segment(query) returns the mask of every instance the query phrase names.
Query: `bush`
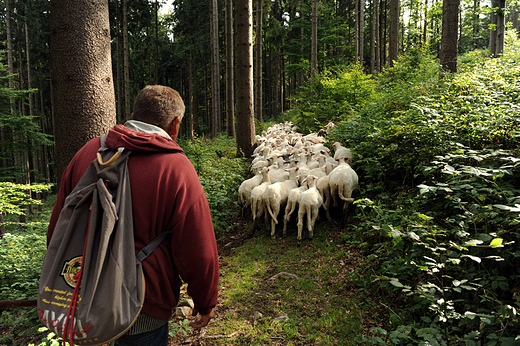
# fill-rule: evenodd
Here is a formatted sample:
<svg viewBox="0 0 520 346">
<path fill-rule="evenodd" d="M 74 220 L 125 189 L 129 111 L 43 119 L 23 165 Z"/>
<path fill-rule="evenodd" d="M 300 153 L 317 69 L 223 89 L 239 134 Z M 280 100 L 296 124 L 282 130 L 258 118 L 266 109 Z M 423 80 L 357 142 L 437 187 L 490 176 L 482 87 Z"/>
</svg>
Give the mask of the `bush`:
<svg viewBox="0 0 520 346">
<path fill-rule="evenodd" d="M 299 90 L 298 94 L 294 99 L 296 102 L 296 106 L 286 113 L 286 117 L 290 119 L 304 133 L 316 132 L 320 129 L 328 122 L 332 120 L 346 119 L 352 114 L 363 107 L 370 99 L 374 91 L 374 82 L 370 75 L 366 75 L 363 71 L 360 65 L 356 64 L 340 69 L 336 72 L 327 71 L 308 81 L 308 83 Z"/>
<path fill-rule="evenodd" d="M 229 139 L 224 134 L 216 139 L 210 141 L 196 138 L 191 142 L 178 139 L 179 143 L 194 166 L 198 174 L 202 185 L 206 193 L 211 212 L 216 235 L 218 237 L 227 231 L 228 222 L 233 216 L 233 211 L 237 205 L 238 191 L 238 187 L 242 181 L 248 177 L 248 161 L 244 158 L 236 158 L 236 145 L 234 145 L 234 139 Z"/>
</svg>

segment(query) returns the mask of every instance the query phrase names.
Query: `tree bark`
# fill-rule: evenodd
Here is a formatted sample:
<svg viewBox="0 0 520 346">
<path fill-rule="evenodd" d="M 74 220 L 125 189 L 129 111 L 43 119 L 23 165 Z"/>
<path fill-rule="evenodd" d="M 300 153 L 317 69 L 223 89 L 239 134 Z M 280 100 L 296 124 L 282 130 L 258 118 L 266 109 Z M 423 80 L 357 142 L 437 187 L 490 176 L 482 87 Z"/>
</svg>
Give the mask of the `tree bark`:
<svg viewBox="0 0 520 346">
<path fill-rule="evenodd" d="M 389 25 L 389 38 L 388 59 L 388 63 L 391 68 L 394 64 L 394 61 L 397 61 L 398 55 L 399 30 L 399 0 L 390 0 Z"/>
<path fill-rule="evenodd" d="M 480 0 L 474 0 L 473 3 L 473 49 L 476 49 L 478 46 L 478 42 L 477 37 L 479 32 L 480 24 Z"/>
<path fill-rule="evenodd" d="M 219 53 L 218 30 L 218 9 L 217 0 L 211 0 L 210 23 L 211 57 L 211 103 L 212 107 L 211 120 L 211 128 L 212 138 L 216 138 L 221 131 L 220 128 L 220 84 L 219 61 Z"/>
<path fill-rule="evenodd" d="M 154 63 L 155 69 L 155 76 L 154 81 L 156 85 L 159 84 L 159 22 L 158 24 L 159 7 L 158 0 L 156 0 L 155 3 L 155 56 L 155 65 Z"/>
<path fill-rule="evenodd" d="M 255 131 L 253 97 L 253 68 L 252 39 L 252 0 L 236 0 L 236 38 L 237 42 L 236 59 L 236 74 L 241 77 L 237 81 L 237 121 L 236 136 L 238 148 L 237 152 L 237 156 L 251 157 L 254 148 L 255 140 Z"/>
<path fill-rule="evenodd" d="M 5 0 L 6 12 L 6 25 L 7 43 L 8 71 L 9 75 L 13 75 L 14 73 L 13 53 L 12 42 L 12 36 L 10 6 L 10 0 Z M 15 100 L 12 98 L 10 98 L 10 102 L 11 114 L 14 114 L 15 110 Z M 14 85 L 13 78 L 9 78 L 9 82 L 8 83 L 9 89 L 14 90 Z"/>
<path fill-rule="evenodd" d="M 123 79 L 124 109 L 124 113 L 121 120 L 125 120 L 129 118 L 132 111 L 131 109 L 130 90 L 130 85 L 129 62 L 129 48 L 128 25 L 128 5 L 127 0 L 123 0 L 123 12 L 122 16 L 123 26 L 123 33 L 122 31 L 123 39 Z"/>
<path fill-rule="evenodd" d="M 59 185 L 63 171 L 76 152 L 89 140 L 107 132 L 116 122 L 115 102 L 111 63 L 110 32 L 108 9 L 108 1 L 104 0 L 59 1 L 51 0 L 51 35 L 53 92 L 56 176 Z"/>
<path fill-rule="evenodd" d="M 192 53 L 190 50 L 190 59 L 188 63 L 188 87 L 189 109 L 187 127 L 188 125 L 187 132 L 187 136 L 190 141 L 193 141 L 194 137 L 194 103 L 193 68 L 193 62 Z"/>
<path fill-rule="evenodd" d="M 261 123 L 263 122 L 263 113 L 262 90 L 262 72 L 263 68 L 262 59 L 262 34 L 263 26 L 262 28 L 263 20 L 263 0 L 256 0 L 256 24 L 255 61 L 255 116 L 257 120 Z"/>
<path fill-rule="evenodd" d="M 503 53 L 504 48 L 505 30 L 505 12 L 504 14 L 506 2 L 505 0 L 498 0 L 498 8 L 496 16 L 497 23 L 496 38 L 496 42 L 495 55 L 500 57 Z"/>
<path fill-rule="evenodd" d="M 233 0 L 226 0 L 226 6 L 225 13 L 226 21 L 225 26 L 226 48 L 226 108 L 227 130 L 227 136 L 231 138 L 235 138 L 235 134 L 234 95 L 234 57 L 233 50 L 234 46 L 233 33 Z"/>
<path fill-rule="evenodd" d="M 356 0 L 356 22 L 355 26 L 356 30 L 356 48 L 355 52 L 356 56 L 356 62 L 362 65 L 363 64 L 364 46 L 364 14 L 365 0 Z"/>
<path fill-rule="evenodd" d="M 498 7 L 498 0 L 491 0 L 491 5 L 492 9 L 490 15 L 490 30 L 489 51 L 489 56 L 492 57 L 496 55 L 496 51 L 497 29 L 497 17 L 496 12 L 494 9 Z"/>
<path fill-rule="evenodd" d="M 311 67 L 311 77 L 314 77 L 317 72 L 317 40 L 318 42 L 317 35 L 317 0 L 312 0 L 312 26 L 311 49 L 311 61 L 310 59 Z"/>
<path fill-rule="evenodd" d="M 423 47 L 426 46 L 427 42 L 427 27 L 428 21 L 427 23 L 428 7 L 428 0 L 425 0 L 424 7 L 425 8 L 424 12 L 423 31 L 423 36 L 422 45 Z"/>
<path fill-rule="evenodd" d="M 443 0 L 443 11 L 442 30 L 441 43 L 440 62 L 443 69 L 450 72 L 457 73 L 458 36 L 458 16 L 460 0 Z"/>
<path fill-rule="evenodd" d="M 374 74 L 376 70 L 376 54 L 378 42 L 377 38 L 378 32 L 378 27 L 377 25 L 379 16 L 378 9 L 378 0 L 372 0 L 372 10 L 371 27 L 370 58 L 370 74 Z"/>
</svg>

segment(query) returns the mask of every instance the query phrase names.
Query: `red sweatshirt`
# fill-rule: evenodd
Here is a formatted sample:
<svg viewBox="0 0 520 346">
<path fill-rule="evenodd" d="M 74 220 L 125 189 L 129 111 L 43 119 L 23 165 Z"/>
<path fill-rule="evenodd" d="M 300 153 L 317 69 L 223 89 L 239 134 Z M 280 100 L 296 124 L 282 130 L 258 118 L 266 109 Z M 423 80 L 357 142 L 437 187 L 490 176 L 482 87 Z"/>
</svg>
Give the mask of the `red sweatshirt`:
<svg viewBox="0 0 520 346">
<path fill-rule="evenodd" d="M 169 319 L 179 299 L 181 279 L 188 284 L 188 294 L 193 298 L 195 306 L 201 314 L 208 314 L 217 302 L 219 271 L 217 247 L 208 202 L 193 165 L 183 153 L 172 152 L 182 150 L 175 141 L 157 135 L 134 131 L 122 125 L 117 125 L 109 131 L 105 144 L 115 151 L 120 146 L 132 151 L 128 164 L 132 197 L 136 253 L 164 231 L 170 230 L 174 232 L 142 263 L 146 280 L 146 295 L 142 313 L 160 319 Z M 96 159 L 96 153 L 100 146 L 100 139 L 96 138 L 88 142 L 74 157 L 63 174 L 57 201 L 54 207 L 47 234 L 47 244 L 51 238 L 61 209 L 65 199 L 76 185 L 92 160 Z"/>
</svg>

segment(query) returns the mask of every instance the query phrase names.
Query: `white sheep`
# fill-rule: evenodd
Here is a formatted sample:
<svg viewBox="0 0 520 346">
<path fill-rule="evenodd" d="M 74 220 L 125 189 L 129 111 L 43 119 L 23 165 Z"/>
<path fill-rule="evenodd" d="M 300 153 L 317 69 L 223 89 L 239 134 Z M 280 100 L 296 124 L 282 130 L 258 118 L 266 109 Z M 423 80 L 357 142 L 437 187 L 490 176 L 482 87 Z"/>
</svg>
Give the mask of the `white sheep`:
<svg viewBox="0 0 520 346">
<path fill-rule="evenodd" d="M 238 189 L 238 199 L 239 203 L 242 207 L 242 217 L 244 217 L 245 211 L 251 204 L 251 192 L 254 188 L 262 183 L 262 172 L 258 171 L 255 176 L 246 180 L 242 182 Z"/>
<path fill-rule="evenodd" d="M 302 238 L 303 225 L 304 221 L 303 220 L 305 215 L 307 215 L 307 226 L 309 233 L 309 237 L 313 239 L 313 230 L 315 222 L 318 217 L 319 213 L 319 209 L 323 202 L 323 200 L 319 192 L 316 188 L 315 183 L 316 185 L 317 176 L 309 175 L 306 180 L 308 182 L 309 188 L 301 193 L 299 201 L 298 221 L 297 225 L 298 229 L 298 234 L 297 239 L 299 243 Z"/>
<path fill-rule="evenodd" d="M 251 204 L 253 223 L 254 221 L 253 229 L 253 233 L 257 228 L 258 220 L 264 212 L 264 208 L 263 195 L 267 186 L 270 185 L 269 168 L 265 168 L 261 170 L 262 176 L 262 181 L 260 185 L 253 188 L 251 192 Z M 270 225 L 266 224 L 268 230 Z M 267 221 L 267 215 L 266 218 Z"/>
<path fill-rule="evenodd" d="M 358 177 L 356 173 L 346 161 L 345 157 L 339 157 L 339 164 L 329 175 L 329 183 L 331 196 L 335 207 L 338 205 L 338 199 L 340 199 L 344 202 L 343 209 L 342 225 L 345 223 L 348 204 L 355 200 L 351 197 L 352 193 L 358 184 Z"/>
<path fill-rule="evenodd" d="M 278 223 L 277 217 L 282 207 L 286 205 L 289 193 L 292 189 L 298 187 L 298 183 L 296 175 L 299 169 L 298 167 L 289 169 L 290 175 L 288 180 L 271 184 L 266 187 L 263 198 L 264 204 L 266 211 L 266 223 L 269 218 L 271 219 L 271 238 L 275 240 L 275 228 Z"/>
<path fill-rule="evenodd" d="M 287 224 L 289 221 L 292 214 L 297 208 L 299 204 L 299 202 L 300 194 L 304 191 L 308 189 L 308 184 L 306 183 L 300 186 L 300 187 L 292 189 L 289 193 L 287 201 L 285 210 L 284 221 L 283 236 L 285 237 L 286 236 Z"/>
<path fill-rule="evenodd" d="M 327 219 L 331 220 L 330 212 L 329 211 L 330 199 L 331 199 L 329 183 L 329 177 L 327 174 L 326 176 L 319 178 L 317 182 L 316 183 L 316 187 L 320 193 L 322 197 L 323 201 L 322 205 L 326 213 Z"/>
<path fill-rule="evenodd" d="M 341 157 L 345 157 L 347 162 L 351 167 L 352 165 L 352 155 L 351 150 L 345 147 L 340 143 L 339 142 L 335 142 L 334 144 L 333 142 L 333 147 L 335 148 L 334 159 L 337 160 Z"/>
</svg>

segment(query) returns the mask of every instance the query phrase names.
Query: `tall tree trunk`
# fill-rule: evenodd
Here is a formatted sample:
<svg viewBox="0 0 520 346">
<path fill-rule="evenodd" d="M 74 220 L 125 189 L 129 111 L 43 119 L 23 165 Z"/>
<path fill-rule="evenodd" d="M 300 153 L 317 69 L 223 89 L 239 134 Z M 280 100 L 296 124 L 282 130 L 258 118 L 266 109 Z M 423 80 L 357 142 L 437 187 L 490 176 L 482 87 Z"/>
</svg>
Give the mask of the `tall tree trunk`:
<svg viewBox="0 0 520 346">
<path fill-rule="evenodd" d="M 233 52 L 234 48 L 233 31 L 233 0 L 226 0 L 225 18 L 226 18 L 225 28 L 226 46 L 226 108 L 227 130 L 227 136 L 234 139 L 235 135 L 234 96 L 234 56 Z"/>
<path fill-rule="evenodd" d="M 158 22 L 159 8 L 158 0 L 156 0 L 155 3 L 155 10 L 154 8 L 155 16 L 155 60 L 155 65 L 154 63 L 155 69 L 155 76 L 154 81 L 156 85 L 159 84 L 159 26 Z"/>
<path fill-rule="evenodd" d="M 496 42 L 495 55 L 500 57 L 503 53 L 504 48 L 505 30 L 505 12 L 506 0 L 498 0 L 498 9 L 496 15 L 497 24 L 496 37 Z"/>
<path fill-rule="evenodd" d="M 211 3 L 210 37 L 211 43 L 211 102 L 212 108 L 211 119 L 211 130 L 212 138 L 216 138 L 221 131 L 220 126 L 220 74 L 219 63 L 218 18 L 218 13 L 217 0 L 212 0 Z"/>
<path fill-rule="evenodd" d="M 394 61 L 397 61 L 398 55 L 399 30 L 399 0 L 390 0 L 389 25 L 390 26 L 389 31 L 388 63 L 391 68 L 394 64 Z"/>
<path fill-rule="evenodd" d="M 381 46 L 385 47 L 383 46 L 385 45 L 381 43 L 385 40 L 381 40 L 380 23 L 380 10 L 379 1 L 381 0 L 374 0 L 375 8 L 374 10 L 375 14 L 375 37 L 376 43 L 375 41 L 376 57 L 376 69 L 377 73 L 381 73 L 381 50 L 382 52 Z"/>
<path fill-rule="evenodd" d="M 27 86 L 30 91 L 32 88 L 32 77 L 31 73 L 30 52 L 30 42 L 28 25 L 27 21 L 27 17 L 28 9 L 27 11 L 27 4 L 25 7 L 25 18 L 24 22 L 26 50 L 27 79 Z M 33 171 L 38 173 L 40 170 L 38 164 L 38 152 L 36 143 L 32 140 L 32 147 L 33 149 L 31 154 Z M 33 119 L 34 115 L 34 98 L 32 92 L 28 94 L 29 102 L 29 114 L 31 121 L 36 121 Z M 36 173 L 30 178 L 30 170 L 26 173 L 28 174 L 30 182 L 36 182 Z M 32 205 L 29 205 L 28 208 L 29 214 L 32 215 L 33 213 Z M 36 199 L 41 199 L 41 196 L 38 192 L 36 195 Z M 38 209 L 41 213 L 41 204 L 39 204 Z M 27 192 L 30 194 L 33 192 L 29 191 Z"/>
<path fill-rule="evenodd" d="M 519 13 L 517 9 L 511 7 L 509 8 L 510 12 L 510 13 L 508 17 L 508 21 L 506 21 L 511 23 L 511 25 L 512 29 L 516 30 L 517 34 L 520 34 L 520 28 Z"/>
<path fill-rule="evenodd" d="M 253 98 L 253 68 L 252 39 L 252 0 L 236 0 L 236 38 L 237 42 L 236 59 L 236 74 L 241 77 L 237 81 L 237 123 L 236 136 L 238 148 L 237 152 L 237 156 L 251 157 L 255 143 L 255 130 Z"/>
<path fill-rule="evenodd" d="M 50 181 L 50 168 L 49 170 L 48 146 L 44 143 L 43 148 L 42 167 L 44 167 L 44 172 L 45 182 L 49 183 Z M 41 113 L 40 111 L 41 119 L 41 123 L 42 133 L 47 134 L 47 130 L 45 112 L 43 101 L 43 82 L 44 81 L 40 80 L 40 91 Z"/>
<path fill-rule="evenodd" d="M 116 101 L 116 107 L 117 123 L 123 123 L 122 108 L 121 104 L 123 99 L 122 90 L 122 79 L 123 51 L 123 45 L 122 41 L 121 28 L 122 24 L 121 17 L 120 5 L 119 0 L 115 0 L 116 14 L 116 18 L 115 22 L 116 34 L 115 40 L 116 44 L 116 70 L 115 89 L 116 93 L 115 97 Z"/>
<path fill-rule="evenodd" d="M 6 12 L 6 23 L 7 45 L 8 69 L 9 76 L 14 74 L 13 52 L 12 43 L 11 15 L 10 12 L 11 12 L 10 7 L 10 0 L 5 0 Z M 10 111 L 13 116 L 15 112 L 15 100 L 12 98 L 10 98 Z M 12 91 L 14 88 L 14 83 L 13 78 L 9 78 L 8 86 Z"/>
<path fill-rule="evenodd" d="M 460 0 L 443 0 L 443 7 L 442 32 L 441 44 L 440 61 L 442 67 L 445 71 L 449 71 L 455 73 L 457 72 L 458 37 L 458 16 Z"/>
<path fill-rule="evenodd" d="M 188 63 L 188 88 L 189 110 L 188 119 L 187 126 L 188 124 L 187 132 L 187 136 L 190 141 L 193 141 L 194 137 L 194 98 L 193 93 L 194 95 L 193 76 L 193 62 L 192 64 L 193 58 L 191 50 L 190 53 L 190 59 Z"/>
<path fill-rule="evenodd" d="M 478 37 L 480 25 L 480 0 L 474 0 L 473 3 L 473 49 L 476 49 L 478 46 Z"/>
<path fill-rule="evenodd" d="M 11 23 L 11 13 L 10 0 L 5 0 L 6 23 L 7 45 L 7 73 L 12 76 L 14 73 L 13 50 L 13 45 Z M 2 128 L 2 141 L 6 142 L 11 135 L 6 128 Z M 9 103 L 11 114 L 14 117 L 15 109 L 15 102 L 14 98 L 9 98 Z M 8 85 L 10 90 L 14 90 L 14 84 L 13 77 L 10 77 Z M 4 167 L 9 166 L 8 159 L 4 159 Z M 20 166 L 20 162 L 16 162 L 16 154 L 14 157 L 16 166 Z"/>
<path fill-rule="evenodd" d="M 129 48 L 128 25 L 128 0 L 123 0 L 123 12 L 122 16 L 123 26 L 123 33 L 122 31 L 123 39 L 123 76 L 124 112 L 122 119 L 125 120 L 129 118 L 132 111 L 131 109 L 130 90 L 130 85 L 129 62 Z"/>
<path fill-rule="evenodd" d="M 4 225 L 4 217 L 2 213 L 0 211 L 0 240 L 2 236 L 6 233 L 6 229 Z"/>
<path fill-rule="evenodd" d="M 428 20 L 427 22 L 428 10 L 428 0 L 423 0 L 425 1 L 424 6 L 425 10 L 424 11 L 423 32 L 422 47 L 426 46 L 427 42 L 427 28 Z"/>
<path fill-rule="evenodd" d="M 312 0 L 312 24 L 311 51 L 311 61 L 310 59 L 311 67 L 311 77 L 315 76 L 317 72 L 317 16 L 317 0 Z"/>
<path fill-rule="evenodd" d="M 55 112 L 54 117 L 55 151 L 56 172 L 58 184 L 65 168 L 76 152 L 89 140 L 107 132 L 116 122 L 114 91 L 112 75 L 110 47 L 110 31 L 108 7 L 108 0 L 80 0 L 72 2 L 68 1 L 51 0 L 51 34 L 53 93 Z"/>
<path fill-rule="evenodd" d="M 497 32 L 497 19 L 496 10 L 495 10 L 498 6 L 499 0 L 491 0 L 491 5 L 492 9 L 490 15 L 490 30 L 489 51 L 489 56 L 492 57 L 496 55 L 497 54 L 496 50 Z"/>
<path fill-rule="evenodd" d="M 257 120 L 261 123 L 263 122 L 263 113 L 262 90 L 262 71 L 263 67 L 262 60 L 262 40 L 263 42 L 262 34 L 263 26 L 262 28 L 263 20 L 263 0 L 256 0 L 256 24 L 255 61 L 255 116 Z"/>
<path fill-rule="evenodd" d="M 389 30 L 388 15 L 388 6 L 389 0 L 382 0 L 381 3 L 383 6 L 382 10 L 380 11 L 381 15 L 381 38 L 380 42 L 382 43 L 380 45 L 381 63 L 383 66 L 388 59 L 387 43 L 389 42 L 388 35 Z"/>
<path fill-rule="evenodd" d="M 355 9 L 356 17 L 356 22 L 355 26 L 356 30 L 356 48 L 355 52 L 356 56 L 356 62 L 363 64 L 364 38 L 364 14 L 365 0 L 356 0 L 356 11 Z"/>
<path fill-rule="evenodd" d="M 371 36 L 370 49 L 370 73 L 374 75 L 376 68 L 376 56 L 377 46 L 376 48 L 378 31 L 377 26 L 379 16 L 378 11 L 378 0 L 372 0 L 372 4 L 371 33 L 370 38 Z"/>
</svg>

